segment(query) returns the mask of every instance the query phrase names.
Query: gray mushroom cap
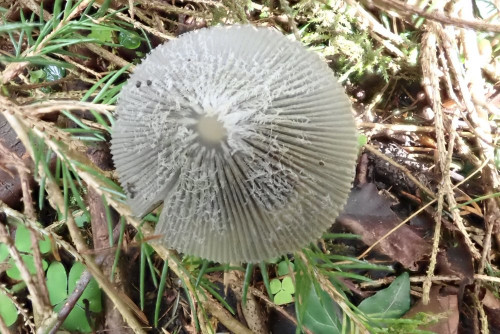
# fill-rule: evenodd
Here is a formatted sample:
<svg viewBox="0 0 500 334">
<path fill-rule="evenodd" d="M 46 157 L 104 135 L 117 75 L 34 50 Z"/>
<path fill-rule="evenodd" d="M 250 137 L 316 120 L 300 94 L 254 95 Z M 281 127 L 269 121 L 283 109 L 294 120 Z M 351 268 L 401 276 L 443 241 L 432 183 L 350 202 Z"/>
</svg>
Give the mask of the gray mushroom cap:
<svg viewBox="0 0 500 334">
<path fill-rule="evenodd" d="M 297 250 L 320 237 L 332 224 L 345 203 L 354 177 L 357 149 L 356 130 L 348 98 L 327 65 L 315 54 L 306 50 L 300 43 L 288 39 L 273 29 L 240 25 L 197 30 L 183 35 L 154 49 L 136 69 L 122 90 L 117 105 L 117 120 L 113 126 L 111 150 L 120 181 L 128 196 L 128 203 L 136 216 L 141 217 L 163 202 L 163 207 L 155 232 L 161 235 L 160 242 L 181 252 L 220 262 L 256 262 Z"/>
</svg>

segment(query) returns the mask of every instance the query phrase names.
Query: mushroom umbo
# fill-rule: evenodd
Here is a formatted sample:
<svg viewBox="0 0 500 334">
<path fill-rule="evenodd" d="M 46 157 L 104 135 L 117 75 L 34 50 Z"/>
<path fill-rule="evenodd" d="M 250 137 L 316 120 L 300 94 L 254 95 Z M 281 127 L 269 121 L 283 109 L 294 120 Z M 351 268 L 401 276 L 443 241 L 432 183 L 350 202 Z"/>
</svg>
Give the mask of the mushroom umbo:
<svg viewBox="0 0 500 334">
<path fill-rule="evenodd" d="M 275 30 L 244 25 L 217 27 L 189 32 L 154 49 L 136 69 L 122 90 L 117 103 L 117 118 L 112 131 L 112 154 L 119 178 L 128 196 L 128 203 L 136 216 L 141 217 L 163 202 L 163 207 L 155 232 L 161 235 L 160 242 L 181 252 L 220 262 L 256 262 L 297 250 L 320 237 L 332 224 L 345 203 L 353 180 L 357 153 L 356 130 L 348 98 L 328 66 L 314 53 L 306 50 L 299 42 L 290 40 Z"/>
</svg>

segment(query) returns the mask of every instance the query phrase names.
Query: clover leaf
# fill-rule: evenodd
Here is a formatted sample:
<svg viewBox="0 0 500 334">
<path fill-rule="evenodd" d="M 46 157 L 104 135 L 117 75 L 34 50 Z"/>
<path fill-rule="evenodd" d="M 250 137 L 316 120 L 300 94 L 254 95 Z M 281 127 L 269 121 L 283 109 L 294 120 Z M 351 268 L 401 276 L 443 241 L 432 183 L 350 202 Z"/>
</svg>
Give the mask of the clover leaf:
<svg viewBox="0 0 500 334">
<path fill-rule="evenodd" d="M 21 252 L 31 253 L 32 249 L 31 236 L 30 231 L 26 227 L 22 225 L 18 225 L 16 230 L 15 241 L 15 245 L 17 249 Z M 40 251 L 43 254 L 50 252 L 51 248 L 50 240 L 46 237 L 38 242 Z"/>
<path fill-rule="evenodd" d="M 9 261 L 9 267 L 10 267 L 6 272 L 9 277 L 15 280 L 21 280 L 21 275 L 17 266 L 12 257 Z M 34 259 L 32 255 L 28 254 L 29 255 L 21 255 L 21 257 L 31 275 L 35 275 L 37 271 L 37 267 L 35 266 Z M 48 268 L 48 264 L 46 261 L 42 259 L 42 266 L 44 271 Z"/>
<path fill-rule="evenodd" d="M 35 275 L 37 270 L 32 253 L 31 235 L 29 231 L 24 225 L 18 225 L 16 230 L 15 239 L 15 246 L 18 251 L 22 253 L 29 253 L 20 255 L 25 264 L 30 274 Z M 9 277 L 15 280 L 21 280 L 21 275 L 16 264 L 12 258 L 9 258 L 9 268 L 6 272 Z M 51 249 L 50 240 L 45 237 L 38 242 L 40 251 L 43 254 L 50 252 Z M 0 261 L 5 261 L 8 257 L 8 247 L 4 244 L 0 244 Z M 42 259 L 42 265 L 43 271 L 47 269 L 49 263 Z"/>
<path fill-rule="evenodd" d="M 77 261 L 72 267 L 68 275 L 63 265 L 58 262 L 53 262 L 50 266 L 47 272 L 47 285 L 49 293 L 49 297 L 52 305 L 54 305 L 54 311 L 59 312 L 65 304 L 69 294 L 73 292 L 81 275 L 85 269 L 84 265 Z M 78 331 L 84 333 L 88 333 L 92 331 L 87 319 L 85 311 L 85 301 L 88 301 L 89 310 L 96 313 L 102 311 L 101 295 L 101 291 L 98 286 L 96 281 L 92 278 L 74 307 L 63 324 L 64 328 L 69 331 Z"/>
<path fill-rule="evenodd" d="M 274 296 L 274 302 L 278 305 L 282 305 L 287 304 L 293 302 L 293 296 L 291 295 L 295 293 L 295 288 L 292 280 L 290 276 L 287 276 L 282 279 L 284 280 L 275 279 L 271 280 L 270 284 L 270 288 L 271 292 Z"/>
<path fill-rule="evenodd" d="M 291 267 L 292 271 L 294 270 L 294 264 L 291 262 L 286 261 L 282 261 L 278 263 L 278 266 L 277 271 L 279 276 L 284 276 L 289 274 L 289 271 Z"/>
<path fill-rule="evenodd" d="M 17 319 L 18 314 L 16 306 L 14 304 L 11 299 L 7 296 L 3 290 L 0 290 L 0 316 L 3 320 L 7 326 L 12 326 L 10 325 L 14 324 Z"/>
</svg>

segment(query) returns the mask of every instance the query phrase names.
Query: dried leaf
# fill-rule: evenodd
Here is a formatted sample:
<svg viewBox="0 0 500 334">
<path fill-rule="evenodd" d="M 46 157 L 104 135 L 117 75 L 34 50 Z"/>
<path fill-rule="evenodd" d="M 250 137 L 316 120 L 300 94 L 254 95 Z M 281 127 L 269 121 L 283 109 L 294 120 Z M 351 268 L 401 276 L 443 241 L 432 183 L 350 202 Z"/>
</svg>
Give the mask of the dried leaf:
<svg viewBox="0 0 500 334">
<path fill-rule="evenodd" d="M 490 324 L 490 330 L 492 333 L 496 333 L 500 332 L 500 301 L 498 297 L 493 294 L 490 290 L 486 289 L 485 295 L 482 300 L 483 306 L 488 318 L 489 326 Z"/>
<path fill-rule="evenodd" d="M 394 213 L 390 207 L 391 203 L 384 197 L 379 194 L 375 185 L 371 183 L 368 183 L 359 188 L 352 190 L 346 206 L 343 213 L 338 217 L 338 221 L 355 233 L 360 235 L 364 243 L 371 245 L 380 239 L 388 232 L 400 223 L 401 219 Z M 399 262 L 408 268 L 413 270 L 417 268 L 415 263 L 430 253 L 431 248 L 430 244 L 414 232 L 410 226 L 404 225 L 380 242 L 376 249 L 386 255 Z"/>
<path fill-rule="evenodd" d="M 457 295 L 446 295 L 444 296 L 439 293 L 440 288 L 436 286 L 431 289 L 429 305 L 424 305 L 420 299 L 405 316 L 405 318 L 409 318 L 421 312 L 432 315 L 442 315 L 441 319 L 436 323 L 422 327 L 421 330 L 425 330 L 441 334 L 454 334 L 458 333 L 459 316 L 458 301 Z"/>
<path fill-rule="evenodd" d="M 456 238 L 456 244 L 449 247 L 444 251 L 439 253 L 437 259 L 436 273 L 440 275 L 456 275 L 462 278 L 462 283 L 469 284 L 474 281 L 474 269 L 472 256 L 464 242 L 460 238 Z"/>
</svg>

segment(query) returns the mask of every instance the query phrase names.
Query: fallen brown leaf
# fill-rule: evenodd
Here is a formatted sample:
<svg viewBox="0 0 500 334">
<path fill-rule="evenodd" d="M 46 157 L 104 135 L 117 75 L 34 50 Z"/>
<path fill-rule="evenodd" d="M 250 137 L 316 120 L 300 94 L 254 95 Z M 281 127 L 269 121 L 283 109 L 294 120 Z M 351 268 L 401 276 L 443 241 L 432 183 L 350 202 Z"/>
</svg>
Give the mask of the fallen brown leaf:
<svg viewBox="0 0 500 334">
<path fill-rule="evenodd" d="M 436 323 L 419 328 L 419 329 L 441 334 L 454 334 L 458 333 L 459 316 L 458 301 L 457 295 L 440 295 L 440 287 L 435 286 L 431 288 L 430 297 L 430 302 L 426 305 L 424 305 L 421 299 L 412 307 L 404 317 L 409 318 L 420 312 L 423 312 L 427 314 L 438 315 L 440 314 L 444 316 Z"/>
<path fill-rule="evenodd" d="M 500 301 L 498 297 L 493 294 L 490 290 L 486 289 L 486 291 L 482 301 L 488 320 L 490 326 L 490 330 L 492 333 L 496 333 L 500 332 Z"/>
<path fill-rule="evenodd" d="M 9 161 L 5 161 L 6 156 L 0 156 L 0 200 L 12 208 L 17 209 L 21 208 L 22 189 L 20 179 L 17 170 L 12 164 L 9 166 L 4 165 Z M 20 158 L 25 154 L 25 148 L 18 138 L 16 134 L 2 114 L 0 114 L 0 144 L 5 151 Z"/>
<path fill-rule="evenodd" d="M 376 186 L 372 183 L 368 183 L 359 188 L 353 189 L 342 214 L 337 219 L 341 224 L 348 228 L 354 233 L 359 234 L 365 244 L 371 245 L 380 239 L 388 232 L 400 223 L 401 219 L 392 211 L 390 202 L 384 197 L 379 194 Z M 379 243 L 376 249 L 394 260 L 399 262 L 411 270 L 417 270 L 416 262 L 420 260 L 425 256 L 429 254 L 431 250 L 430 244 L 414 232 L 410 226 L 404 225 Z"/>
<path fill-rule="evenodd" d="M 438 254 L 437 260 L 436 273 L 442 275 L 459 276 L 462 280 L 462 284 L 468 285 L 474 281 L 474 269 L 472 256 L 464 242 L 458 237 L 456 239 L 456 244 L 447 248 Z"/>
</svg>

